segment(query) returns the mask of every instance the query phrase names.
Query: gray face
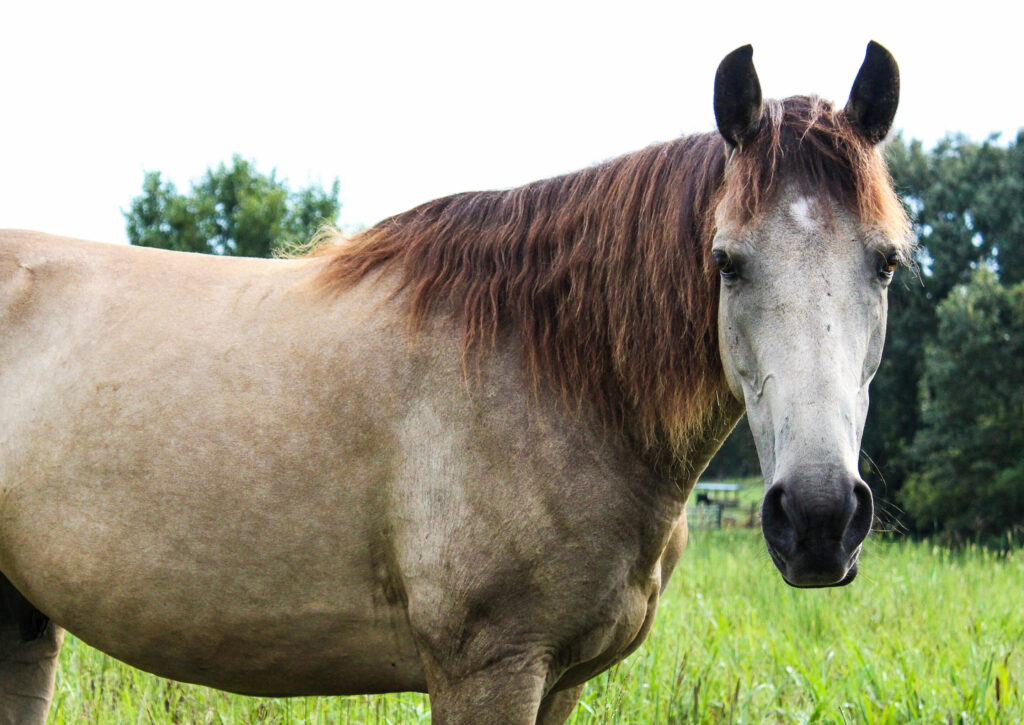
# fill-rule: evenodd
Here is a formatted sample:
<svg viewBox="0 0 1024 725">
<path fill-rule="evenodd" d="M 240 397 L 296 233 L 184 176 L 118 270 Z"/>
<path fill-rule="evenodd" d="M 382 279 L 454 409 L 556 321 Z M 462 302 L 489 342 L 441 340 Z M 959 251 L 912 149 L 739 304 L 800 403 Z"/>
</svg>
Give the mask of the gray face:
<svg viewBox="0 0 1024 725">
<path fill-rule="evenodd" d="M 868 404 L 868 386 L 880 361 L 884 341 L 888 286 L 896 259 L 886 242 L 863 229 L 856 217 L 837 205 L 808 198 L 791 189 L 782 193 L 773 211 L 739 229 L 720 226 L 712 250 L 722 274 L 719 319 L 721 356 L 732 393 L 745 402 L 748 420 L 756 443 L 766 487 L 761 522 L 770 553 L 786 581 L 795 586 L 830 586 L 853 581 L 860 545 L 870 528 L 873 514 L 870 490 L 858 475 L 858 455 Z"/>
</svg>

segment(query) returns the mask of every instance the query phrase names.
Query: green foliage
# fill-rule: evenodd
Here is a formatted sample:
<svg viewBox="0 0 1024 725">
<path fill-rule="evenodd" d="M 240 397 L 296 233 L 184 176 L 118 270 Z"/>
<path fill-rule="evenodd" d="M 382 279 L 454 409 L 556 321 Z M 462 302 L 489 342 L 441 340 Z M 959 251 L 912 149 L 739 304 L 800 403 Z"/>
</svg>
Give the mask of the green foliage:
<svg viewBox="0 0 1024 725">
<path fill-rule="evenodd" d="M 988 269 L 989 285 L 1012 284 L 1020 280 L 1024 265 L 1024 132 L 1014 142 L 1002 147 L 994 137 L 978 145 L 959 135 L 944 140 L 928 153 L 918 141 L 906 142 L 897 137 L 887 148 L 887 158 L 896 188 L 910 208 L 920 246 L 916 274 L 903 274 L 890 291 L 889 328 L 884 359 L 871 389 L 872 400 L 863 443 L 865 458 L 873 462 L 881 473 L 868 479 L 882 501 L 897 499 L 911 516 L 910 523 L 920 530 L 941 530 L 958 537 L 967 534 L 965 513 L 956 523 L 939 516 L 936 506 L 946 490 L 932 454 L 938 424 L 931 395 L 943 373 L 933 369 L 941 357 L 958 362 L 963 379 L 984 380 L 990 347 L 968 354 L 961 343 L 968 332 L 950 338 L 952 321 L 942 322 L 943 314 L 953 314 L 954 307 L 943 308 L 942 301 L 962 294 L 980 268 Z M 977 536 L 996 536 L 998 513 L 977 518 L 979 507 L 1003 504 L 985 495 L 972 501 L 971 510 L 975 525 L 985 522 L 986 532 L 975 532 Z M 949 443 L 976 435 L 971 427 L 982 422 L 984 415 L 962 420 L 946 432 Z M 961 462 L 961 466 L 973 465 L 979 472 L 986 467 L 998 478 L 1013 459 L 989 460 Z M 1024 379 L 1007 370 L 1007 385 L 1024 385 Z M 962 455 L 982 455 L 982 449 L 966 446 Z M 914 480 L 912 490 L 901 491 L 908 480 Z M 928 486 L 939 487 L 926 495 Z M 946 383 L 961 386 L 952 378 Z M 1004 318 L 993 323 L 1002 327 Z"/>
<path fill-rule="evenodd" d="M 899 137 L 886 147 L 886 155 L 896 188 L 910 206 L 922 252 L 921 259 L 928 297 L 936 303 L 945 297 L 955 285 L 966 283 L 973 268 L 984 261 L 997 266 L 1002 282 L 1012 284 L 1024 278 L 1024 136 L 1023 130 L 1014 141 L 1003 147 L 995 136 L 978 145 L 962 136 L 947 137 L 930 152 L 925 152 L 919 141 L 905 142 Z"/>
<path fill-rule="evenodd" d="M 755 444 L 745 415 L 740 420 L 709 464 L 701 478 L 706 481 L 717 480 L 729 480 L 759 476 L 761 472 Z"/>
<path fill-rule="evenodd" d="M 131 244 L 183 251 L 254 257 L 270 257 L 276 250 L 292 248 L 307 242 L 321 225 L 335 223 L 340 210 L 338 181 L 334 180 L 329 191 L 314 185 L 292 193 L 272 170 L 269 176 L 258 172 L 252 162 L 235 154 L 229 167 L 222 163 L 215 169 L 209 169 L 188 194 L 179 193 L 173 183 L 162 179 L 160 172 L 146 172 L 143 184 L 143 194 L 132 200 L 130 210 L 125 213 L 128 239 Z"/>
<path fill-rule="evenodd" d="M 1024 579 L 1024 551 L 999 556 L 971 545 L 957 552 L 923 543 L 870 540 L 864 550 L 860 577 L 847 588 L 799 591 L 785 586 L 765 554 L 759 534 L 753 530 L 696 531 L 660 604 L 651 635 L 637 653 L 587 684 L 582 701 L 568 721 L 572 725 L 659 723 L 862 723 L 869 725 L 900 723 L 1021 723 L 1024 719 L 1024 612 L 1019 605 L 1020 582 Z M 336 698 L 262 699 L 231 695 L 196 686 L 173 683 L 126 667 L 69 636 L 62 655 L 50 723 L 325 723 L 380 724 L 429 723 L 429 700 L 416 694 Z"/>
<path fill-rule="evenodd" d="M 985 154 L 980 154 L 978 146 L 961 137 L 946 138 L 932 152 L 925 152 L 920 141 L 907 142 L 898 137 L 886 147 L 886 156 L 896 189 L 908 206 L 919 245 L 916 270 L 902 270 L 890 289 L 887 340 L 884 358 L 871 388 L 871 402 L 863 443 L 865 465 L 862 471 L 881 501 L 896 500 L 904 482 L 918 464 L 909 451 L 922 420 L 917 396 L 924 369 L 924 349 L 937 328 L 936 307 L 954 286 L 966 282 L 972 269 L 990 256 L 990 250 L 972 224 L 973 193 L 984 176 L 986 165 L 977 160 L 1003 151 L 987 142 Z"/>
<path fill-rule="evenodd" d="M 973 196 L 970 210 L 971 222 L 987 252 L 997 265 L 1001 282 L 1008 285 L 1024 281 L 1024 183 L 1024 130 L 1015 141 L 1004 148 L 997 145 L 991 140 L 973 149 L 972 161 L 973 171 Z"/>
<path fill-rule="evenodd" d="M 910 451 L 918 467 L 909 477 L 902 497 L 907 510 L 919 523 L 954 539 L 1003 540 L 1011 532 L 1024 533 L 1024 344 L 1024 283 L 1004 288 L 990 268 L 979 267 L 966 285 L 959 286 L 938 306 L 938 332 L 927 348 L 925 370 L 921 386 L 922 426 Z"/>
<path fill-rule="evenodd" d="M 914 270 L 900 270 L 889 289 L 889 311 L 885 349 L 881 365 L 870 387 L 870 404 L 862 442 L 861 474 L 871 485 L 884 516 L 889 516 L 888 506 L 892 504 L 903 482 L 916 462 L 907 454 L 914 435 L 920 426 L 920 411 L 917 401 L 917 391 L 924 364 L 923 344 L 935 324 L 933 304 L 928 298 L 926 283 Z"/>
</svg>

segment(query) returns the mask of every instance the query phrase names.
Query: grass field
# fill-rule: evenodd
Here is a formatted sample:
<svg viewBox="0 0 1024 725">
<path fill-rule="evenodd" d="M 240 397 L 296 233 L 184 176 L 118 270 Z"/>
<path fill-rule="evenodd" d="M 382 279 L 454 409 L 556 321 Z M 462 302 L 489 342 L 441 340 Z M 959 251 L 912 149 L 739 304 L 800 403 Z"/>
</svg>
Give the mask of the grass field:
<svg viewBox="0 0 1024 725">
<path fill-rule="evenodd" d="M 590 683 L 571 721 L 577 725 L 606 723 L 1024 723 L 1024 550 L 1002 558 L 978 548 L 954 553 L 922 543 L 869 540 L 857 581 L 844 589 L 801 591 L 788 588 L 776 573 L 755 530 L 696 531 L 662 602 L 651 637 L 635 655 Z M 240 697 L 162 680 L 118 664 L 70 637 L 63 651 L 51 723 L 429 723 L 429 701 L 422 695 L 274 700 Z"/>
</svg>

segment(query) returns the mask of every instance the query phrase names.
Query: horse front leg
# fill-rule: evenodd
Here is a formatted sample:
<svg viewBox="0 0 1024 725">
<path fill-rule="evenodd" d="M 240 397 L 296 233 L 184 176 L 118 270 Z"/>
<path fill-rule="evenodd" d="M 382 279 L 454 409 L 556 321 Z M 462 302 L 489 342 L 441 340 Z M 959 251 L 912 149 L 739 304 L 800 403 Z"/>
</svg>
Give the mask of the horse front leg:
<svg viewBox="0 0 1024 725">
<path fill-rule="evenodd" d="M 544 677 L 535 673 L 524 672 L 514 662 L 495 662 L 476 672 L 461 672 L 457 675 L 452 674 L 450 668 L 427 667 L 428 688 L 431 702 L 431 725 L 535 725 L 543 696 Z"/>
<path fill-rule="evenodd" d="M 26 640 L 22 627 L 0 606 L 0 725 L 40 725 L 45 722 L 53 693 L 58 658 L 65 631 L 50 620 L 33 638 Z"/>
<path fill-rule="evenodd" d="M 580 684 L 574 687 L 551 692 L 543 699 L 535 725 L 562 725 L 566 722 L 582 696 L 584 685 Z"/>
</svg>

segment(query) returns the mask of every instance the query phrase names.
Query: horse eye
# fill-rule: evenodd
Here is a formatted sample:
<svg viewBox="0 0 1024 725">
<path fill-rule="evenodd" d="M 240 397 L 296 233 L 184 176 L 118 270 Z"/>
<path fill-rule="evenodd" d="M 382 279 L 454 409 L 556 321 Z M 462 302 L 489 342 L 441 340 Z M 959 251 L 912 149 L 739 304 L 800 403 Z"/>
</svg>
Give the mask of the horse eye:
<svg viewBox="0 0 1024 725">
<path fill-rule="evenodd" d="M 712 253 L 712 259 L 718 267 L 721 277 L 726 280 L 733 280 L 739 278 L 739 271 L 736 265 L 725 251 L 721 250 L 714 250 Z"/>
<path fill-rule="evenodd" d="M 882 263 L 879 269 L 879 275 L 885 279 L 891 279 L 900 263 L 900 257 L 899 252 L 891 251 L 883 255 Z"/>
</svg>

